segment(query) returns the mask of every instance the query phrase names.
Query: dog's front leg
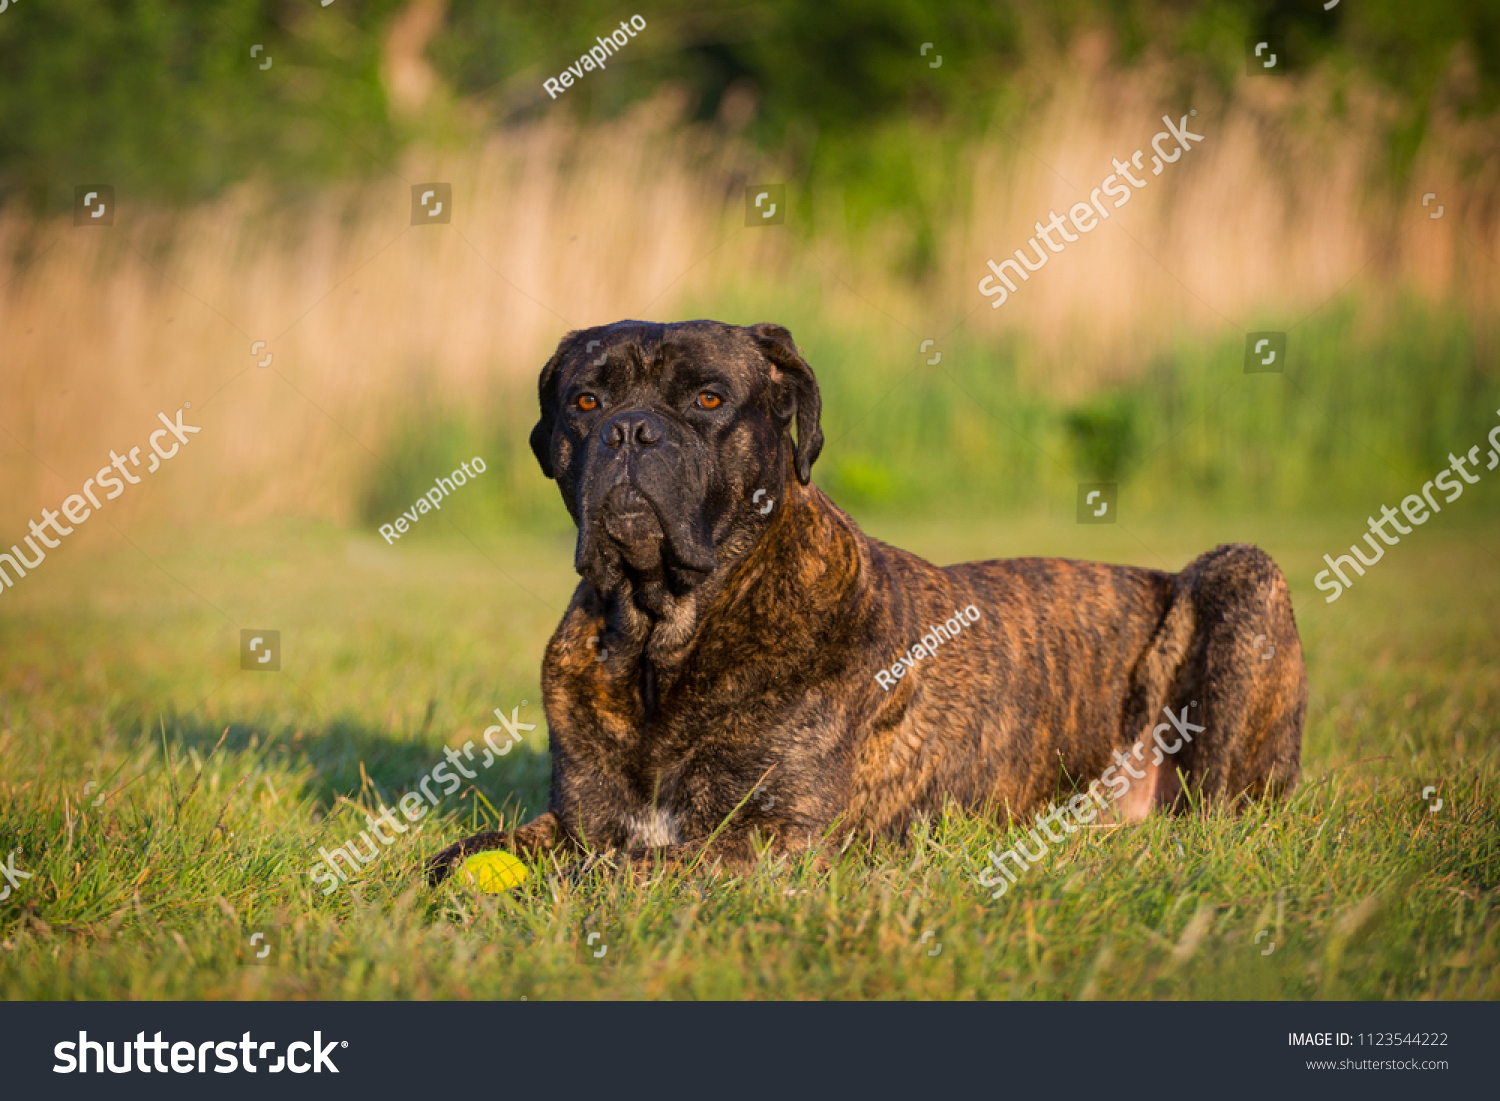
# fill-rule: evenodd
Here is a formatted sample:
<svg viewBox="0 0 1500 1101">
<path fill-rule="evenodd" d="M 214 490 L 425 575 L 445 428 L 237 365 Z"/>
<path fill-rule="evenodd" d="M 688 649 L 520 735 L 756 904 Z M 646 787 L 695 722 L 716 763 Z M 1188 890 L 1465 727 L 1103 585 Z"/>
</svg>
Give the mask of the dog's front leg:
<svg viewBox="0 0 1500 1101">
<path fill-rule="evenodd" d="M 566 839 L 555 814 L 549 810 L 526 824 L 508 831 L 487 831 L 470 836 L 446 848 L 427 862 L 425 868 L 429 883 L 435 885 L 440 882 L 465 858 L 475 853 L 495 849 L 503 849 L 519 855 L 532 856 L 555 847 Z"/>
<path fill-rule="evenodd" d="M 826 869 L 838 848 L 837 838 L 821 837 L 801 831 L 790 834 L 774 829 L 763 823 L 726 829 L 712 838 L 693 840 L 660 847 L 638 846 L 625 849 L 622 855 L 636 873 L 648 873 L 654 870 L 685 872 L 697 869 L 722 869 L 744 874 L 754 868 L 764 849 L 769 855 L 792 854 L 804 851 L 818 850 L 817 868 Z"/>
<path fill-rule="evenodd" d="M 665 846 L 634 846 L 623 851 L 623 857 L 635 872 L 661 870 L 684 872 L 697 868 L 711 868 L 717 865 L 735 871 L 748 871 L 757 860 L 756 831 L 752 826 L 724 830 L 716 837 L 688 841 Z M 779 838 L 771 834 L 772 848 L 781 848 Z"/>
</svg>

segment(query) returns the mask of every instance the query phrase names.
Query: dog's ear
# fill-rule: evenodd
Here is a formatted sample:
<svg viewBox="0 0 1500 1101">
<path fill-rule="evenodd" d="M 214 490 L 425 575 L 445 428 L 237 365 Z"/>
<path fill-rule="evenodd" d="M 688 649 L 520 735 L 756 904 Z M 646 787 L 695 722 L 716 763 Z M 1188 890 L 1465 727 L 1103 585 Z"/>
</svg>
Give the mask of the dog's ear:
<svg viewBox="0 0 1500 1101">
<path fill-rule="evenodd" d="M 804 485 L 809 484 L 811 468 L 822 448 L 824 440 L 820 425 L 821 401 L 817 382 L 813 370 L 801 356 L 788 329 L 774 324 L 762 323 L 750 327 L 749 331 L 772 366 L 773 393 L 779 416 L 789 424 L 794 414 L 796 419 L 796 436 L 794 459 L 798 479 Z"/>
<path fill-rule="evenodd" d="M 571 332 L 563 338 L 554 354 L 543 368 L 539 378 L 538 388 L 540 407 L 540 418 L 530 434 L 530 444 L 546 478 L 551 479 L 555 477 L 551 456 L 551 442 L 557 414 L 558 383 L 561 364 L 577 332 Z"/>
</svg>

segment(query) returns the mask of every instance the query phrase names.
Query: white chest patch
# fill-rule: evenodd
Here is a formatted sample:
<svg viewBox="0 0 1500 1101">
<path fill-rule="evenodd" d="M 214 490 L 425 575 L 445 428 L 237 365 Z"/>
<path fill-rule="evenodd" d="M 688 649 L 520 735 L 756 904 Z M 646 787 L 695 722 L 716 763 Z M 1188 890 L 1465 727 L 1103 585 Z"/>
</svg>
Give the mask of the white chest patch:
<svg viewBox="0 0 1500 1101">
<path fill-rule="evenodd" d="M 624 823 L 631 846 L 662 847 L 680 842 L 682 838 L 678 821 L 670 811 L 659 808 L 653 808 L 634 815 L 626 815 Z"/>
</svg>

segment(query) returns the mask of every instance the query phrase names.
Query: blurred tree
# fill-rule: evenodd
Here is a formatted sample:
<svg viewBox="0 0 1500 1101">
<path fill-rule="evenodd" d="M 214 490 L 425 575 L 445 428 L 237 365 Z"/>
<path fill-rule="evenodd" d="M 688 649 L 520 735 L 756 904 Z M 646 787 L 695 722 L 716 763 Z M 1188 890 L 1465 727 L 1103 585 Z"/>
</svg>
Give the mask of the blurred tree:
<svg viewBox="0 0 1500 1101">
<path fill-rule="evenodd" d="M 364 170 L 396 149 L 379 75 L 381 29 L 401 6 L 399 0 L 342 0 L 325 10 L 314 0 L 212 0 L 211 4 L 154 0 L 50 0 L 14 3 L 0 17 L 0 67 L 6 90 L 0 101 L 0 195 L 26 194 L 34 207 L 70 203 L 74 182 L 103 181 L 130 192 L 180 201 L 198 200 L 258 171 L 291 186 L 310 179 Z"/>
<path fill-rule="evenodd" d="M 938 140 L 963 140 L 1025 101 L 1013 94 L 1084 27 L 1104 26 L 1122 65 L 1151 54 L 1181 58 L 1185 80 L 1216 79 L 1228 90 L 1242 69 L 1244 37 L 1273 32 L 1285 36 L 1293 68 L 1369 73 L 1397 93 L 1404 106 L 1390 129 L 1391 165 L 1398 173 L 1411 163 L 1437 96 L 1460 114 L 1490 114 L 1500 99 L 1500 0 L 1451 0 L 1417 6 L 1398 0 L 1350 0 L 1329 11 L 1309 0 L 1016 0 L 954 0 L 938 6 L 924 0 L 780 0 L 711 6 L 703 0 L 663 0 L 639 13 L 649 26 L 597 72 L 553 102 L 540 85 L 634 13 L 611 0 L 559 0 L 543 5 L 507 0 L 261 0 L 14 0 L 0 16 L 0 200 L 26 192 L 38 206 L 82 180 L 105 181 L 173 201 L 197 200 L 258 172 L 282 186 L 380 169 L 414 132 L 393 119 L 382 63 L 403 12 L 441 79 L 498 126 L 561 110 L 590 120 L 615 114 L 669 82 L 688 90 L 695 118 L 718 121 L 788 155 L 800 176 L 845 190 L 843 206 L 856 224 L 871 210 L 921 209 L 921 195 L 946 177 Z M 424 24 L 442 21 L 429 40 Z"/>
</svg>

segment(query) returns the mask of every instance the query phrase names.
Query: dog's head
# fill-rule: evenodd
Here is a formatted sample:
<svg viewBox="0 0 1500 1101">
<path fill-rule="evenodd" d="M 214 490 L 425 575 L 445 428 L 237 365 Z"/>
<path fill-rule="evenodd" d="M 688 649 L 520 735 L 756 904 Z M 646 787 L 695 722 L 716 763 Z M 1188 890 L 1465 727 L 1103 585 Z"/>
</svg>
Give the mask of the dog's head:
<svg viewBox="0 0 1500 1101">
<path fill-rule="evenodd" d="M 741 327 L 710 321 L 663 324 L 625 321 L 568 334 L 541 373 L 539 385 L 541 416 L 531 435 L 531 446 L 546 475 L 555 480 L 579 530 L 575 563 L 578 572 L 605 593 L 633 574 L 681 596 L 721 564 L 715 555 L 729 542 L 763 527 L 785 484 L 788 462 L 804 486 L 822 444 L 819 391 L 813 374 L 786 329 L 769 324 Z"/>
</svg>

